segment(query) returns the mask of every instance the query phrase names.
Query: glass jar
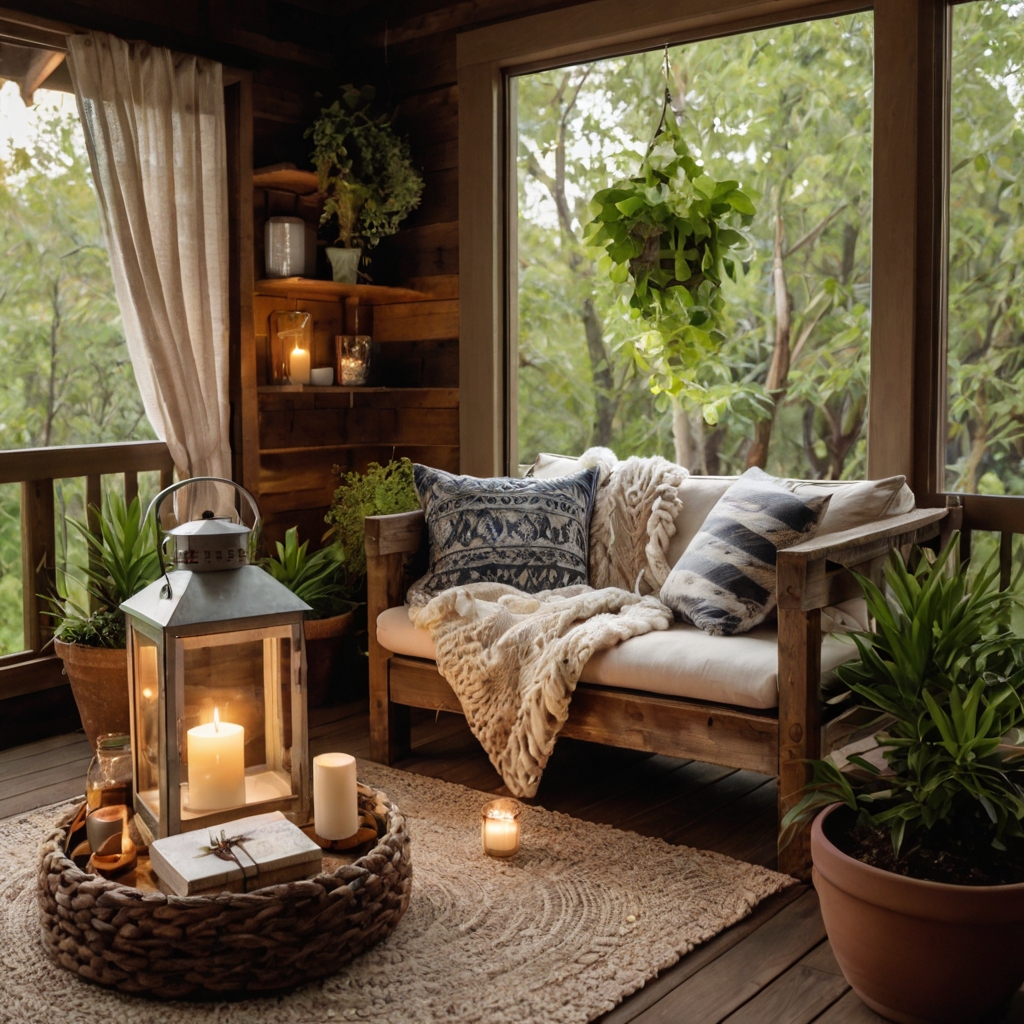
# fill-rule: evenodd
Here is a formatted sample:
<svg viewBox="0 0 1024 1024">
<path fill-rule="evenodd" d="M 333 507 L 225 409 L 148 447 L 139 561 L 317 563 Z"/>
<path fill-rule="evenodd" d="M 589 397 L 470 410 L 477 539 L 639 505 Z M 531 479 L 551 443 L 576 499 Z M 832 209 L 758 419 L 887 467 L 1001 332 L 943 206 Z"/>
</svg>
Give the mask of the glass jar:
<svg viewBox="0 0 1024 1024">
<path fill-rule="evenodd" d="M 482 847 L 484 854 L 500 858 L 513 857 L 520 851 L 520 817 L 524 806 L 516 800 L 509 798 L 498 798 L 485 804 L 482 809 Z"/>
<path fill-rule="evenodd" d="M 130 736 L 123 734 L 105 734 L 98 737 L 96 749 L 87 771 L 86 784 L 87 809 L 91 811 L 101 806 L 118 805 L 131 805 L 133 771 Z"/>
<path fill-rule="evenodd" d="M 366 335 L 340 335 L 335 337 L 336 355 L 336 379 L 338 384 L 344 386 L 366 386 L 369 377 L 371 350 L 371 337 Z"/>
</svg>

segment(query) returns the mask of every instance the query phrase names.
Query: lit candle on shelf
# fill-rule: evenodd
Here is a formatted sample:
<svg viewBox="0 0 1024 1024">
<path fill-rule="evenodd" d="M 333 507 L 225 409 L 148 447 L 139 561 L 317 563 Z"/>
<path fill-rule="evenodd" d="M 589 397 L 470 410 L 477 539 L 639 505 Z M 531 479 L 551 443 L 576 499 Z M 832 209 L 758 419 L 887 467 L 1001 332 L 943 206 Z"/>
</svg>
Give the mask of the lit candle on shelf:
<svg viewBox="0 0 1024 1024">
<path fill-rule="evenodd" d="M 310 381 L 310 370 L 311 364 L 309 351 L 301 348 L 297 342 L 290 354 L 289 365 L 289 378 L 291 383 L 307 385 Z"/>
<path fill-rule="evenodd" d="M 187 730 L 187 748 L 189 768 L 189 792 L 188 805 L 190 811 L 206 811 L 246 805 L 244 753 L 244 726 L 219 721 L 219 710 L 214 708 L 214 721 Z"/>
<path fill-rule="evenodd" d="M 317 835 L 326 840 L 342 840 L 353 836 L 359 829 L 356 769 L 355 757 L 344 753 L 326 753 L 313 757 L 314 829 Z"/>
<path fill-rule="evenodd" d="M 520 833 L 519 818 L 523 806 L 517 801 L 507 798 L 500 798 L 489 802 L 482 809 L 482 847 L 485 854 L 497 857 L 510 857 L 518 853 L 520 846 Z"/>
</svg>

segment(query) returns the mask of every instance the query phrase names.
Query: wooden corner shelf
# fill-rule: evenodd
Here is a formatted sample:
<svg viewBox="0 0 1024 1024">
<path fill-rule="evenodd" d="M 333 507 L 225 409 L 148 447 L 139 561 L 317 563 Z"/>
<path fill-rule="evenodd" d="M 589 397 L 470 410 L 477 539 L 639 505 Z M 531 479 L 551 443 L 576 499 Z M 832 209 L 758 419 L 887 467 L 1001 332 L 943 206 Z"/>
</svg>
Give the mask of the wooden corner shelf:
<svg viewBox="0 0 1024 1024">
<path fill-rule="evenodd" d="M 256 282 L 255 290 L 257 294 L 277 297 L 322 300 L 341 300 L 355 297 L 363 304 L 372 305 L 427 301 L 435 297 L 427 293 L 413 289 L 378 285 L 352 284 L 308 278 L 290 277 L 292 278 L 264 279 Z"/>
<path fill-rule="evenodd" d="M 253 185 L 255 189 L 260 189 L 286 192 L 301 196 L 319 193 L 319 185 L 317 175 L 311 171 L 305 171 L 294 168 L 279 168 L 274 170 L 257 171 L 253 176 Z"/>
</svg>

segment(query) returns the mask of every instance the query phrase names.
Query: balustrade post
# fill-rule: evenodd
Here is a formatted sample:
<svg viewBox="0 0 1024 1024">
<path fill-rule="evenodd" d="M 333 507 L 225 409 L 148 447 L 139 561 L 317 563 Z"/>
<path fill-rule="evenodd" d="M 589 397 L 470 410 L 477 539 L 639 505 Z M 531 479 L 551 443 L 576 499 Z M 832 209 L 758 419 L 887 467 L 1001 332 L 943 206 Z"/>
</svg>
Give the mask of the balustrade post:
<svg viewBox="0 0 1024 1024">
<path fill-rule="evenodd" d="M 55 524 L 53 478 L 21 482 L 22 577 L 23 599 L 24 639 L 26 649 L 39 652 L 53 634 L 52 620 L 47 613 L 49 608 L 45 597 L 55 594 Z"/>
</svg>

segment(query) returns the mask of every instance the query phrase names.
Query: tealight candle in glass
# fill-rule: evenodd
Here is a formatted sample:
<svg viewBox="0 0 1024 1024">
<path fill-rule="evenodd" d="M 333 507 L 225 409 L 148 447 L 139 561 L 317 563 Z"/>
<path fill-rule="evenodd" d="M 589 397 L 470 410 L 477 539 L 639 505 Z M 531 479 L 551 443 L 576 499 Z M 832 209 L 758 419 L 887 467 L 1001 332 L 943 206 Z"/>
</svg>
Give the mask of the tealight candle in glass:
<svg viewBox="0 0 1024 1024">
<path fill-rule="evenodd" d="M 484 854 L 496 857 L 511 857 L 516 855 L 520 848 L 520 816 L 524 806 L 512 798 L 498 798 L 485 804 L 482 809 L 482 847 Z"/>
</svg>

